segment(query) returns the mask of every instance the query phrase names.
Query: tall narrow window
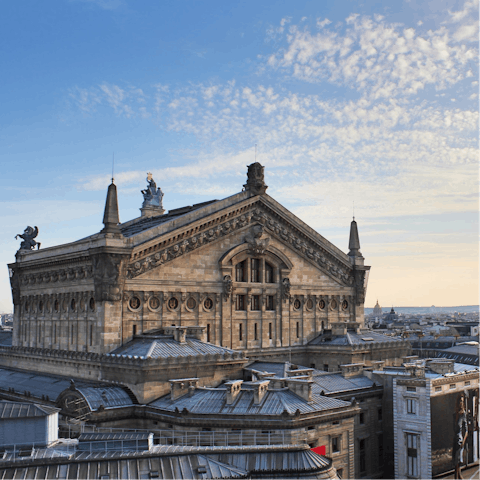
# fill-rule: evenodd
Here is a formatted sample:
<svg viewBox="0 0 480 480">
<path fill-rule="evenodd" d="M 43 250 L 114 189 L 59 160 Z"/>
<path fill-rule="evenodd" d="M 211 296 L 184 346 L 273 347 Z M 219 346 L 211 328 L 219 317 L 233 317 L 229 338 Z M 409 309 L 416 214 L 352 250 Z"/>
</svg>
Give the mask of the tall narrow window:
<svg viewBox="0 0 480 480">
<path fill-rule="evenodd" d="M 416 400 L 414 399 L 406 399 L 407 413 L 415 415 L 416 413 Z"/>
<path fill-rule="evenodd" d="M 70 343 L 73 344 L 74 340 L 74 325 L 71 325 L 71 339 Z"/>
<path fill-rule="evenodd" d="M 366 448 L 365 443 L 366 445 L 366 440 L 364 439 L 360 439 L 359 442 L 359 465 L 360 473 L 365 473 L 366 469 Z"/>
<path fill-rule="evenodd" d="M 251 300 L 251 310 L 260 310 L 260 296 L 258 295 L 252 295 Z"/>
<path fill-rule="evenodd" d="M 379 465 L 382 466 L 384 462 L 384 458 L 383 441 L 383 434 L 379 434 L 378 437 L 378 457 Z"/>
<path fill-rule="evenodd" d="M 254 340 L 258 340 L 258 325 L 256 322 L 254 325 Z"/>
<path fill-rule="evenodd" d="M 89 327 L 90 333 L 89 331 L 90 340 L 89 338 L 90 342 L 90 346 L 94 345 L 93 344 L 93 325 L 90 325 Z"/>
<path fill-rule="evenodd" d="M 137 333 L 137 325 L 133 325 L 133 335 L 134 337 Z"/>
<path fill-rule="evenodd" d="M 332 453 L 340 452 L 341 446 L 341 438 L 339 437 L 333 437 L 332 440 Z"/>
<path fill-rule="evenodd" d="M 266 310 L 273 311 L 271 310 L 275 310 L 274 301 L 274 296 L 272 295 L 267 295 L 266 298 Z"/>
<path fill-rule="evenodd" d="M 55 323 L 53 327 L 53 331 L 54 343 L 58 342 L 57 341 L 57 334 L 56 325 Z"/>
<path fill-rule="evenodd" d="M 266 263 L 265 264 L 265 282 L 268 283 L 274 283 L 274 272 L 273 268 L 270 264 Z"/>
<path fill-rule="evenodd" d="M 300 336 L 300 327 L 299 322 L 296 322 L 296 337 L 299 338 Z"/>
<path fill-rule="evenodd" d="M 418 476 L 418 459 L 417 452 L 418 447 L 417 442 L 418 444 L 418 436 L 415 434 L 407 434 L 407 475 L 412 476 Z"/>
<path fill-rule="evenodd" d="M 269 339 L 272 339 L 272 323 L 269 323 Z"/>
<path fill-rule="evenodd" d="M 246 308 L 245 295 L 237 295 L 236 298 L 236 310 L 239 311 L 246 310 Z"/>
<path fill-rule="evenodd" d="M 207 342 L 210 342 L 211 340 L 210 324 L 207 324 Z"/>
<path fill-rule="evenodd" d="M 246 280 L 246 261 L 244 261 L 238 263 L 235 268 L 235 280 L 238 282 L 245 282 Z"/>
<path fill-rule="evenodd" d="M 260 260 L 252 257 L 251 262 L 251 282 L 260 282 Z"/>
<path fill-rule="evenodd" d="M 243 325 L 241 324 L 239 324 L 239 341 L 242 341 L 243 337 L 243 333 L 242 329 Z"/>
</svg>

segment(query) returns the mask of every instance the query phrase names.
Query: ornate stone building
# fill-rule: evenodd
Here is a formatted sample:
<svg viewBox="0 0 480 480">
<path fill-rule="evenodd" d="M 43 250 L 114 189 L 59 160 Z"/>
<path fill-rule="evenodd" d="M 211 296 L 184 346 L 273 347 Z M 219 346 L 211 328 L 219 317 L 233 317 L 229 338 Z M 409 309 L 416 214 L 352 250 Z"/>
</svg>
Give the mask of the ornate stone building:
<svg viewBox="0 0 480 480">
<path fill-rule="evenodd" d="M 141 333 L 171 326 L 202 327 L 203 340 L 226 348 L 255 352 L 304 345 L 326 330 L 344 328 L 357 332 L 364 322 L 364 302 L 369 268 L 361 253 L 356 221 L 351 222 L 349 253 L 344 253 L 265 193 L 264 167 L 255 162 L 248 167 L 248 178 L 243 190 L 231 197 L 164 212 L 160 194 L 149 175 L 149 188 L 145 191 L 141 217 L 119 224 L 116 185 L 109 185 L 103 222 L 105 226 L 101 232 L 72 243 L 34 251 L 23 247 L 17 252 L 15 264 L 9 264 L 14 304 L 14 346 L 106 354 Z"/>
</svg>

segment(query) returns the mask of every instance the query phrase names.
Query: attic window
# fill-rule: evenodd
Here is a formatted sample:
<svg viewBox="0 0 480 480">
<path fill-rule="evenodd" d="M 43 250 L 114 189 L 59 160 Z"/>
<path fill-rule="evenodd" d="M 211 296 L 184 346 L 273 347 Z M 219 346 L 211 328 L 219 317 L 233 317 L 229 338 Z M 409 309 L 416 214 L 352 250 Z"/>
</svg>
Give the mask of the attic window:
<svg viewBox="0 0 480 480">
<path fill-rule="evenodd" d="M 371 337 L 362 337 L 362 340 L 364 341 L 371 342 L 369 341 L 373 341 L 375 340 Z"/>
</svg>

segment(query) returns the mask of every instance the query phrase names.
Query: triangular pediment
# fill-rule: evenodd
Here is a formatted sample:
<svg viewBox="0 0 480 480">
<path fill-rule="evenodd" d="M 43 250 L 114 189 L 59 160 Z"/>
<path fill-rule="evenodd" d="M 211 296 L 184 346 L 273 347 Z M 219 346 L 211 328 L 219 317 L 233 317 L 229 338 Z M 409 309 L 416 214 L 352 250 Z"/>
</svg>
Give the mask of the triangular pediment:
<svg viewBox="0 0 480 480">
<path fill-rule="evenodd" d="M 219 241 L 226 236 L 238 236 L 238 241 L 244 243 L 246 236 L 253 234 L 255 226 L 260 226 L 264 236 L 274 239 L 307 261 L 340 285 L 350 286 L 354 283 L 353 270 L 348 256 L 303 222 L 273 199 L 267 195 L 249 197 L 238 193 L 238 202 L 231 202 L 235 197 L 230 197 L 228 203 L 222 208 L 222 201 L 217 202 L 214 209 L 210 206 L 192 212 L 182 219 L 175 219 L 176 229 L 174 224 L 169 227 L 168 222 L 163 223 L 161 230 L 153 229 L 149 232 L 141 232 L 142 243 L 134 247 L 128 267 L 127 278 L 134 278 L 186 255 L 195 250 L 203 249 L 208 245 Z"/>
</svg>

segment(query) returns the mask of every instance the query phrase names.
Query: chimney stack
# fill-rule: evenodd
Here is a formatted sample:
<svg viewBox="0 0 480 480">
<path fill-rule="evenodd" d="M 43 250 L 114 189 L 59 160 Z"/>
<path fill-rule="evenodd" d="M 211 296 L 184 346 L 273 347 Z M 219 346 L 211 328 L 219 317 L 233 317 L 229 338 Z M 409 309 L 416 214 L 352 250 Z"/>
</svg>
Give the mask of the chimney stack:
<svg viewBox="0 0 480 480">
<path fill-rule="evenodd" d="M 243 380 L 232 380 L 225 383 L 225 385 L 227 390 L 226 397 L 226 404 L 228 405 L 232 405 L 239 394 L 241 390 L 241 386 L 243 382 Z"/>
<path fill-rule="evenodd" d="M 265 380 L 261 381 L 255 382 L 251 384 L 253 386 L 254 390 L 254 403 L 255 405 L 259 405 L 262 401 L 264 397 L 267 392 L 270 381 L 268 380 Z"/>
</svg>

